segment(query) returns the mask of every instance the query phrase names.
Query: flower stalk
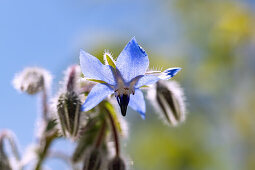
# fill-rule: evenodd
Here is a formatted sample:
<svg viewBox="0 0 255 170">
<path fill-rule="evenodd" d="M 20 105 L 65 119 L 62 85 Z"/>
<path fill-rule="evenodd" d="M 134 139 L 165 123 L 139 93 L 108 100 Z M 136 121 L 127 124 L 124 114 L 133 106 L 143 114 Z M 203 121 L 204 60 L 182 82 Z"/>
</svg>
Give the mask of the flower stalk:
<svg viewBox="0 0 255 170">
<path fill-rule="evenodd" d="M 103 120 L 102 126 L 98 135 L 98 138 L 97 138 L 95 147 L 98 148 L 100 147 L 105 136 L 106 128 L 106 122 L 107 121 Z"/>
<path fill-rule="evenodd" d="M 109 110 L 106 108 L 105 110 L 109 119 L 111 126 L 113 134 L 114 141 L 115 145 L 116 152 L 116 156 L 119 156 L 120 154 L 119 139 L 116 125 L 115 124 L 113 117 Z"/>
<path fill-rule="evenodd" d="M 15 157 L 16 161 L 19 162 L 21 158 L 21 157 L 18 150 L 17 146 L 15 142 L 14 137 L 12 132 L 8 130 L 3 130 L 0 134 L 0 142 L 2 143 L 4 139 L 7 139 L 11 147 L 12 152 L 14 157 Z"/>
<path fill-rule="evenodd" d="M 43 77 L 42 79 L 43 83 L 42 92 L 42 100 L 43 114 L 43 119 L 46 121 L 48 121 L 48 108 L 47 99 L 48 95 L 47 94 L 47 90 L 45 86 L 44 79 Z"/>
</svg>

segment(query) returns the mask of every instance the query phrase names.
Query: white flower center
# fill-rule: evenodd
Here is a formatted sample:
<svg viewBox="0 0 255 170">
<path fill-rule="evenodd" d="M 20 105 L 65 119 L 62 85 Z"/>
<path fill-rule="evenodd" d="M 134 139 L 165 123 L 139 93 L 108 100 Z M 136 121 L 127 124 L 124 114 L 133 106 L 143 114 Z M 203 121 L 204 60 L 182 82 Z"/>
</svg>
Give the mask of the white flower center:
<svg viewBox="0 0 255 170">
<path fill-rule="evenodd" d="M 115 96 L 118 97 L 116 96 L 128 95 L 133 94 L 134 96 L 135 92 L 135 85 L 137 82 L 142 76 L 138 76 L 132 79 L 130 82 L 126 83 L 123 79 L 120 74 L 117 74 L 116 77 L 117 84 L 114 88 Z"/>
</svg>

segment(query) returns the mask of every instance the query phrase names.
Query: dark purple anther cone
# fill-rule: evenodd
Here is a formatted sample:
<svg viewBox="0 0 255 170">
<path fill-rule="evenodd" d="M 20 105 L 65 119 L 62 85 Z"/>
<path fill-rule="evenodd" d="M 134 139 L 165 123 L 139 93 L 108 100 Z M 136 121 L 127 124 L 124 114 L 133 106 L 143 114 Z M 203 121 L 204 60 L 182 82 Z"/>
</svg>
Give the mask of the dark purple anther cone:
<svg viewBox="0 0 255 170">
<path fill-rule="evenodd" d="M 130 100 L 129 95 L 123 95 L 121 96 L 117 96 L 117 100 L 119 105 L 121 109 L 121 112 L 123 116 L 126 116 L 127 107 L 129 103 L 129 98 Z"/>
</svg>

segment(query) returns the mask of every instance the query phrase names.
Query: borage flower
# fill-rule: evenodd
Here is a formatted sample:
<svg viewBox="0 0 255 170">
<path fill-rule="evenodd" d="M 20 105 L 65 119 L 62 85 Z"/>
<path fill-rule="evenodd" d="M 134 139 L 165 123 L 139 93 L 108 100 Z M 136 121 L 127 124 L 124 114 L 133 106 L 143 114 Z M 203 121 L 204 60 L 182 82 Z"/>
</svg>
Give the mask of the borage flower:
<svg viewBox="0 0 255 170">
<path fill-rule="evenodd" d="M 161 79 L 166 80 L 172 78 L 182 68 L 170 68 L 162 72 L 157 71 L 155 72 L 145 72 L 148 68 L 149 64 L 149 60 L 147 55 L 145 51 L 140 47 L 134 37 L 126 46 L 117 59 L 116 62 L 112 59 L 111 55 L 107 53 L 104 56 L 107 65 L 103 65 L 97 58 L 82 50 L 80 52 L 80 61 L 81 69 L 84 75 L 88 80 L 100 82 L 95 85 L 88 95 L 84 103 L 81 107 L 82 111 L 88 111 L 94 107 L 98 104 L 105 98 L 110 95 L 114 93 L 120 107 L 122 115 L 125 117 L 128 105 L 133 109 L 141 114 L 142 118 L 145 118 L 145 110 L 146 110 L 144 97 L 142 92 L 139 88 L 143 86 L 150 85 L 155 83 Z"/>
</svg>

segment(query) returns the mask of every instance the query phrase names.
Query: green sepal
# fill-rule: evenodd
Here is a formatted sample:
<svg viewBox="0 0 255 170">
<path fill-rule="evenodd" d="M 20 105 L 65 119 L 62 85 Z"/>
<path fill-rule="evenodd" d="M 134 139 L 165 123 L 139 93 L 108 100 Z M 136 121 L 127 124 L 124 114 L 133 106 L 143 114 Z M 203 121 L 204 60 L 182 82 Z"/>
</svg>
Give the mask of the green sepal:
<svg viewBox="0 0 255 170">
<path fill-rule="evenodd" d="M 123 135 L 123 131 L 120 124 L 120 121 L 118 120 L 117 113 L 115 110 L 115 109 L 111 103 L 106 101 L 104 102 L 104 106 L 109 112 L 112 116 L 115 124 L 119 133 L 122 135 Z"/>
<path fill-rule="evenodd" d="M 116 66 L 114 61 L 112 57 L 106 53 L 104 56 L 104 58 L 107 63 L 105 63 L 111 66 L 115 69 L 116 69 Z"/>
<path fill-rule="evenodd" d="M 86 80 L 95 82 L 100 83 L 106 83 L 106 82 L 101 80 L 91 79 L 87 78 L 89 79 L 86 79 Z"/>
</svg>

